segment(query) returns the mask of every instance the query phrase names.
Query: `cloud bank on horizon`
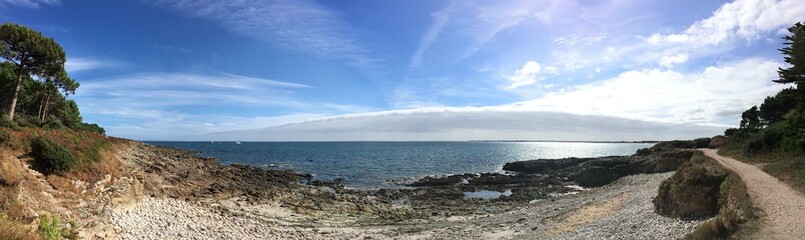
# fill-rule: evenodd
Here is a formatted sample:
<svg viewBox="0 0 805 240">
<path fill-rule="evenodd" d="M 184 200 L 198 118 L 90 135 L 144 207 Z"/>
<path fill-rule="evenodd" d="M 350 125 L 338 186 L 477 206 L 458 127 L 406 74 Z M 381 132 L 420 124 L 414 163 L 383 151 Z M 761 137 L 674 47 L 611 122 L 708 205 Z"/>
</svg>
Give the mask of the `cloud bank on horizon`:
<svg viewBox="0 0 805 240">
<path fill-rule="evenodd" d="M 805 4 L 795 0 L 737 0 L 732 2 L 602 1 L 590 2 L 553 0 L 461 1 L 316 1 L 312 0 L 222 1 L 162 1 L 64 2 L 56 0 L 0 0 L 0 20 L 25 24 L 57 39 L 68 53 L 67 70 L 82 84 L 74 97 L 87 121 L 102 124 L 110 135 L 146 140 L 459 140 L 482 139 L 641 140 L 689 138 L 717 134 L 738 122 L 741 112 L 787 86 L 773 83 L 777 68 L 785 65 L 778 50 L 787 27 L 805 17 Z"/>
</svg>

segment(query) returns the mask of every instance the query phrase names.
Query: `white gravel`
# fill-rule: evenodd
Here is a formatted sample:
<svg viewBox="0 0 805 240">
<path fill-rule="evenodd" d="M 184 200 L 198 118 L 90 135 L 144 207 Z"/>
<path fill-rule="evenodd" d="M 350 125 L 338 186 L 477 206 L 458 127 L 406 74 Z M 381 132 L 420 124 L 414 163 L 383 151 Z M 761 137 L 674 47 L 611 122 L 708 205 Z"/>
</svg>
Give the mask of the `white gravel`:
<svg viewBox="0 0 805 240">
<path fill-rule="evenodd" d="M 162 199 L 146 198 L 140 205 L 133 209 L 112 213 L 110 217 L 115 227 L 117 234 L 114 239 L 311 239 L 316 237 L 302 230 L 272 225 L 268 223 L 225 212 L 212 211 L 212 208 L 198 206 L 184 201 L 172 199 Z"/>
<path fill-rule="evenodd" d="M 556 239 L 678 239 L 690 232 L 703 221 L 683 221 L 678 219 L 665 217 L 655 213 L 652 199 L 656 196 L 659 183 L 674 173 L 660 174 L 636 175 L 623 178 L 608 188 L 617 188 L 621 191 L 630 193 L 629 198 L 617 213 L 611 216 L 605 217 L 579 228 L 575 231 Z"/>
<path fill-rule="evenodd" d="M 436 218 L 407 221 L 394 225 L 372 226 L 350 226 L 346 224 L 339 226 L 324 226 L 320 229 L 303 228 L 278 224 L 274 221 L 251 217 L 247 214 L 235 214 L 204 205 L 198 205 L 179 200 L 146 198 L 141 204 L 132 209 L 111 213 L 109 218 L 115 227 L 116 239 L 335 239 L 351 239 L 365 237 L 380 239 L 392 238 L 397 239 L 679 239 L 702 221 L 685 221 L 664 217 L 654 213 L 652 201 L 662 180 L 670 177 L 672 173 L 658 174 L 644 174 L 625 177 L 609 185 L 584 191 L 577 194 L 535 201 L 513 211 L 496 214 Z M 558 233 L 554 231 L 565 216 L 591 204 L 612 200 L 620 196 L 623 203 L 602 217 Z"/>
</svg>

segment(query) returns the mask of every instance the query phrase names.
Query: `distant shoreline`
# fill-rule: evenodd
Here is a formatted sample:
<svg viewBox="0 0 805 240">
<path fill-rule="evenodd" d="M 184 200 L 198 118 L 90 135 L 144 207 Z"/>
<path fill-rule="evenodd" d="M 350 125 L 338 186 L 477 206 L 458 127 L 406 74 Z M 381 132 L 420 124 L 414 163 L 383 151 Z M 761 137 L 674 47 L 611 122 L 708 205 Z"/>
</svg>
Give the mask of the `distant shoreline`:
<svg viewBox="0 0 805 240">
<path fill-rule="evenodd" d="M 147 143 L 174 142 L 203 142 L 226 143 L 242 142 L 243 143 L 249 142 L 250 143 L 366 143 L 377 142 L 381 143 L 385 142 L 389 142 L 393 143 L 398 142 L 421 142 L 425 143 L 434 142 L 436 143 L 441 142 L 535 142 L 546 143 L 550 142 L 559 143 L 657 143 L 662 141 L 649 140 L 651 141 L 596 141 L 580 140 L 576 141 L 570 140 L 457 140 L 449 141 L 451 140 L 437 141 L 359 141 L 361 140 L 355 141 L 255 141 L 243 140 L 239 141 L 235 140 L 213 140 L 215 141 L 207 140 L 135 140 Z"/>
<path fill-rule="evenodd" d="M 558 140 L 469 140 L 469 142 L 545 142 L 568 143 L 657 143 L 661 141 L 570 141 L 564 140 L 566 141 Z"/>
</svg>

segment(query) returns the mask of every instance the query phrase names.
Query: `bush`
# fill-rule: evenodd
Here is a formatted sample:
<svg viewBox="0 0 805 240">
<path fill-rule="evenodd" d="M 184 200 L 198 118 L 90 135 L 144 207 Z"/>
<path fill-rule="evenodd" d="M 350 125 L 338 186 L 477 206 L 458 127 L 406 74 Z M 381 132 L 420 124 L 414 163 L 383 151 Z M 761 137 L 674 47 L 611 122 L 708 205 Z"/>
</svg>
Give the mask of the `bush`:
<svg viewBox="0 0 805 240">
<path fill-rule="evenodd" d="M 711 139 L 709 138 L 698 138 L 693 140 L 693 144 L 695 147 L 696 148 L 707 148 L 709 145 L 711 141 Z"/>
<path fill-rule="evenodd" d="M 12 136 L 11 135 L 8 131 L 4 129 L 0 129 L 0 145 L 9 145 L 10 141 L 12 140 Z"/>
<path fill-rule="evenodd" d="M 21 128 L 37 128 L 39 127 L 39 123 L 40 121 L 35 117 L 23 114 L 18 114 L 14 119 L 17 125 Z"/>
<path fill-rule="evenodd" d="M 102 135 L 105 135 L 105 129 L 104 129 L 98 125 L 93 123 L 94 124 L 85 123 L 81 123 L 77 125 L 75 131 L 80 131 L 94 133 Z"/>
<path fill-rule="evenodd" d="M 0 127 L 3 127 L 12 129 L 17 130 L 21 130 L 22 128 L 14 121 L 9 118 L 5 115 L 4 114 L 0 120 Z"/>
<path fill-rule="evenodd" d="M 43 125 L 44 128 L 51 129 L 60 129 L 65 128 L 65 127 L 61 121 L 56 117 L 52 115 L 49 115 Z"/>
<path fill-rule="evenodd" d="M 784 139 L 783 136 L 783 132 L 781 129 L 782 125 L 773 125 L 769 127 L 760 131 L 756 134 L 749 138 L 747 142 L 745 147 L 744 152 L 747 156 L 751 156 L 760 153 L 768 153 L 777 148 Z"/>
<path fill-rule="evenodd" d="M 34 167 L 44 174 L 57 173 L 62 174 L 74 168 L 77 164 L 76 158 L 74 156 L 66 147 L 42 137 L 36 137 L 32 142 L 31 146 L 34 157 Z"/>
<path fill-rule="evenodd" d="M 70 223 L 71 229 L 62 228 L 58 217 L 50 217 L 43 215 L 40 219 L 39 227 L 38 229 L 42 235 L 44 239 L 49 240 L 60 240 L 65 238 L 70 239 L 77 239 L 77 235 L 74 230 L 75 226 L 72 222 Z"/>
</svg>

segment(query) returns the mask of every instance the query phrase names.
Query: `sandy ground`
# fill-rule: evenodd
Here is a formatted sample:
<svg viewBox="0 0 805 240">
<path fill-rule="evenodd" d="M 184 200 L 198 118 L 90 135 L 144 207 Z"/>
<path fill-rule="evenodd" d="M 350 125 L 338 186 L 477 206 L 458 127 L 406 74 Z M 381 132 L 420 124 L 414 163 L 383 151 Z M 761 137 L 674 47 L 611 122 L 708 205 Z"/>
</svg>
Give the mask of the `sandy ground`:
<svg viewBox="0 0 805 240">
<path fill-rule="evenodd" d="M 716 160 L 724 166 L 738 173 L 744 183 L 746 184 L 749 196 L 754 206 L 762 210 L 764 214 L 761 218 L 761 229 L 750 238 L 754 239 L 805 239 L 805 196 L 774 177 L 764 172 L 755 166 L 741 162 L 732 158 L 722 156 L 717 154 L 717 149 L 698 149 L 708 156 Z"/>
</svg>

